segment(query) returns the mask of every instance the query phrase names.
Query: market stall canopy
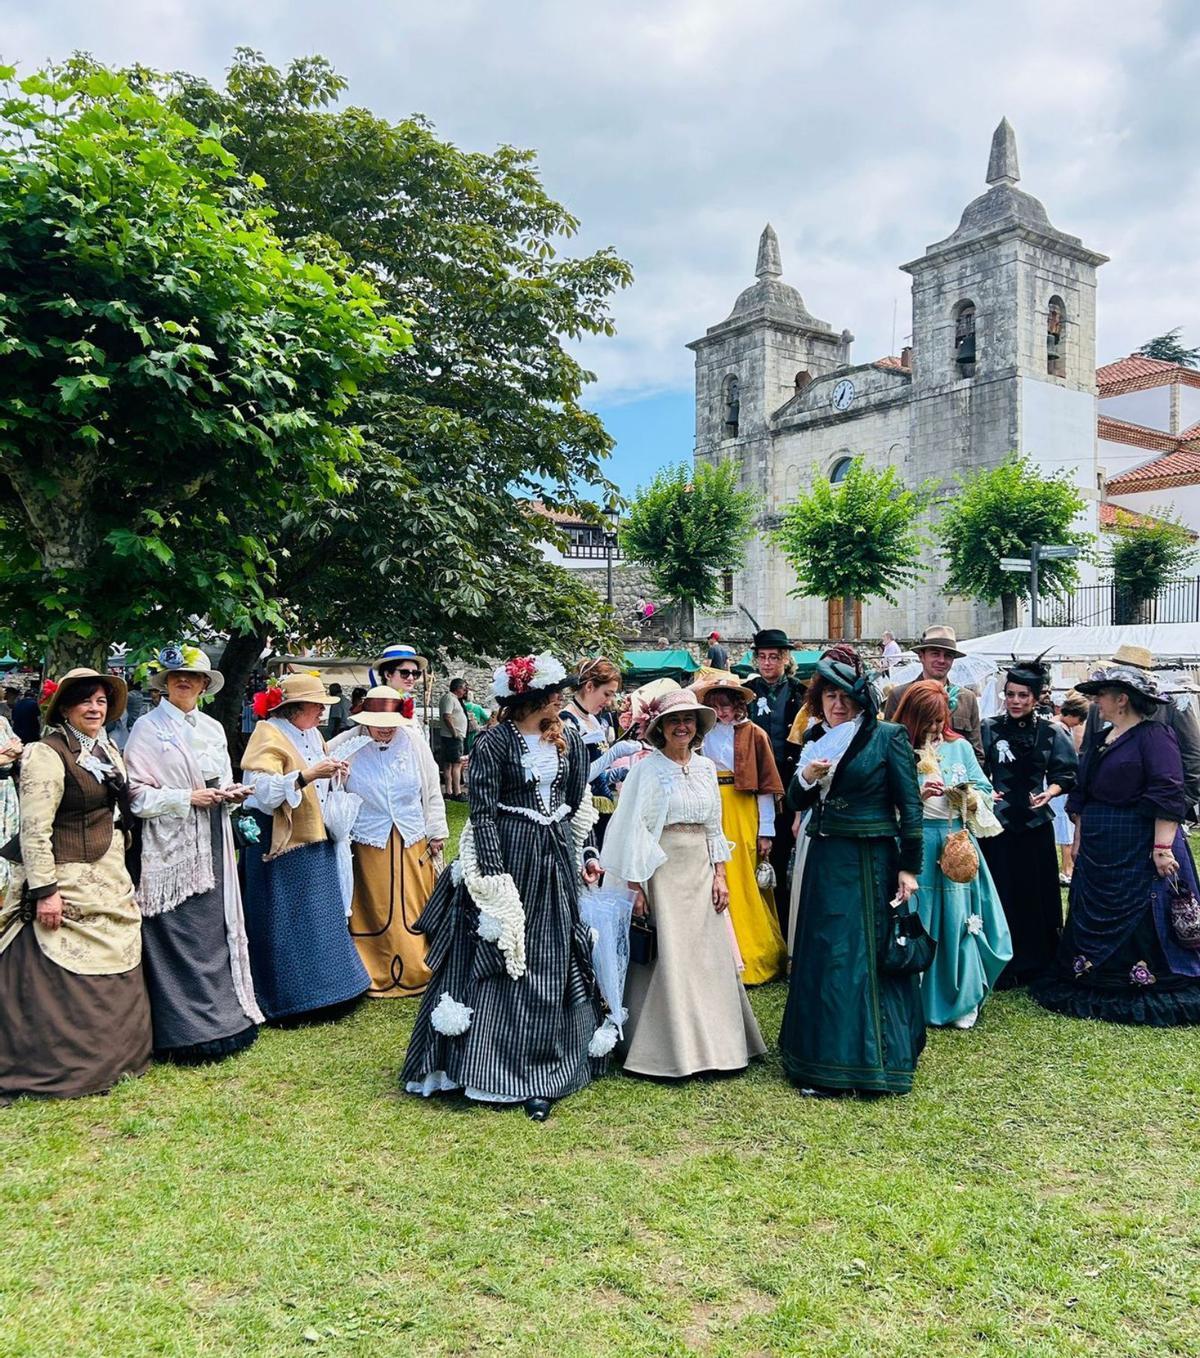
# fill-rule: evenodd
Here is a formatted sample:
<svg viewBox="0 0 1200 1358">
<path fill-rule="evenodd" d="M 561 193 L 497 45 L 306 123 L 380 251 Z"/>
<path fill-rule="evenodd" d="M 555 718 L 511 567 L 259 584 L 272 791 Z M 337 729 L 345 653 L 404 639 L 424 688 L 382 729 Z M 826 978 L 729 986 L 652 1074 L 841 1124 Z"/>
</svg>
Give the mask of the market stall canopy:
<svg viewBox="0 0 1200 1358">
<path fill-rule="evenodd" d="M 822 654 L 822 650 L 807 650 L 801 651 L 793 650 L 791 654 L 795 667 L 795 677 L 803 681 L 810 679 L 815 672 L 816 666 Z M 740 661 L 731 666 L 732 671 L 742 677 L 756 673 L 756 667 L 753 661 L 753 652 L 747 649 Z"/>
<path fill-rule="evenodd" d="M 973 656 L 985 657 L 1001 664 L 1015 656 L 1029 658 L 1044 653 L 1046 663 L 1107 660 L 1123 643 L 1147 648 L 1161 665 L 1200 665 L 1200 622 L 1167 624 L 1020 628 L 959 642 L 960 649 Z"/>
<path fill-rule="evenodd" d="M 633 688 L 660 678 L 672 678 L 682 685 L 687 685 L 700 667 L 687 649 L 673 649 L 625 651 L 622 658 L 622 669 L 628 686 Z"/>
</svg>

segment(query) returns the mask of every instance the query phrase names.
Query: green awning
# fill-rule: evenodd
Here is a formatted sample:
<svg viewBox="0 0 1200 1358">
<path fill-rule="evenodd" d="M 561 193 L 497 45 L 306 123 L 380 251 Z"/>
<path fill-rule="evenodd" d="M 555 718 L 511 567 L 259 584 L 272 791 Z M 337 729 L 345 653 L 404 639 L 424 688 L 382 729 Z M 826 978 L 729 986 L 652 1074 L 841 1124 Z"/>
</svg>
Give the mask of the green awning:
<svg viewBox="0 0 1200 1358">
<path fill-rule="evenodd" d="M 811 678 L 822 653 L 820 650 L 811 650 L 799 651 L 793 650 L 791 653 L 795 668 L 796 677 L 805 681 Z M 743 678 L 756 672 L 754 664 L 752 651 L 747 650 L 741 659 L 731 667 L 734 672 Z"/>
<path fill-rule="evenodd" d="M 626 682 L 636 686 L 662 678 L 671 678 L 682 684 L 688 683 L 700 667 L 687 649 L 667 650 L 627 651 L 623 652 L 622 667 Z"/>
</svg>

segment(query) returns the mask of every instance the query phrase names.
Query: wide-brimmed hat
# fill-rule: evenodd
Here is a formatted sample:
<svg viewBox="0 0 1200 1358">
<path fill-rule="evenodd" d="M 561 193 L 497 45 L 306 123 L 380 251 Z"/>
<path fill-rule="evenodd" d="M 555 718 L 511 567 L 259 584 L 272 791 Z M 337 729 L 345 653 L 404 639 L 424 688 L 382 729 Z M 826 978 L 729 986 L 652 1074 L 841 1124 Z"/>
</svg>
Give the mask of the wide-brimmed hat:
<svg viewBox="0 0 1200 1358">
<path fill-rule="evenodd" d="M 768 628 L 757 631 L 753 637 L 752 646 L 753 651 L 765 649 L 778 649 L 788 652 L 791 648 L 791 642 L 787 635 L 781 628 Z"/>
<path fill-rule="evenodd" d="M 1118 666 L 1129 666 L 1148 671 L 1154 668 L 1154 654 L 1147 648 L 1126 643 L 1122 643 L 1113 654 L 1111 658 L 1112 664 Z"/>
<path fill-rule="evenodd" d="M 951 626 L 937 624 L 927 627 L 921 639 L 912 645 L 911 649 L 916 652 L 929 648 L 935 648 L 947 651 L 957 657 L 962 657 L 967 654 L 959 648 L 955 631 Z"/>
<path fill-rule="evenodd" d="M 531 694 L 543 693 L 547 696 L 554 690 L 560 690 L 569 686 L 569 680 L 564 666 L 550 654 L 544 652 L 540 654 L 512 657 L 493 672 L 492 694 L 500 703 L 510 703 Z"/>
<path fill-rule="evenodd" d="M 427 658 L 419 654 L 411 644 L 403 643 L 396 643 L 385 647 L 371 669 L 369 674 L 373 686 L 384 686 L 382 682 L 382 672 L 384 668 L 393 667 L 403 661 L 414 661 L 423 673 L 427 673 L 429 669 L 429 662 Z"/>
<path fill-rule="evenodd" d="M 220 691 L 224 684 L 224 676 L 212 667 L 211 661 L 205 652 L 198 647 L 186 646 L 168 646 L 159 652 L 158 663 L 161 667 L 148 676 L 149 688 L 167 693 L 167 676 L 171 673 L 188 673 L 202 676 L 208 680 L 207 695 L 212 696 Z"/>
<path fill-rule="evenodd" d="M 1142 669 L 1127 665 L 1110 665 L 1094 670 L 1088 680 L 1075 685 L 1076 692 L 1093 696 L 1106 689 L 1115 688 L 1131 694 L 1136 694 L 1161 704 L 1169 700 L 1158 692 L 1157 683 L 1151 674 Z"/>
<path fill-rule="evenodd" d="M 757 700 L 758 694 L 750 688 L 736 675 L 728 672 L 714 671 L 696 680 L 691 686 L 696 695 L 702 701 L 715 691 L 724 691 L 736 695 L 747 702 Z"/>
<path fill-rule="evenodd" d="M 77 689 L 82 681 L 100 681 L 106 688 L 108 699 L 107 722 L 117 720 L 125 713 L 127 698 L 127 686 L 123 679 L 115 675 L 104 673 L 85 667 L 78 667 L 67 672 L 57 682 L 57 687 L 47 703 L 44 714 L 44 721 L 47 726 L 59 723 L 62 706 L 68 705 L 72 689 Z"/>
<path fill-rule="evenodd" d="M 413 699 L 402 694 L 393 688 L 381 685 L 371 688 L 364 697 L 359 711 L 351 714 L 350 720 L 362 726 L 384 728 L 398 727 L 412 719 Z M 403 712 L 407 705 L 408 713 Z"/>
<path fill-rule="evenodd" d="M 316 703 L 330 707 L 338 704 L 340 700 L 337 696 L 328 694 L 321 681 L 316 675 L 305 673 L 294 673 L 283 676 L 278 685 L 281 696 L 279 706 L 296 703 Z"/>
<path fill-rule="evenodd" d="M 702 735 L 712 729 L 716 719 L 714 710 L 699 702 L 694 691 L 685 688 L 673 693 L 668 693 L 648 706 L 642 733 L 643 740 L 648 738 L 654 729 L 667 717 L 691 714 L 695 716 L 698 732 Z"/>
</svg>

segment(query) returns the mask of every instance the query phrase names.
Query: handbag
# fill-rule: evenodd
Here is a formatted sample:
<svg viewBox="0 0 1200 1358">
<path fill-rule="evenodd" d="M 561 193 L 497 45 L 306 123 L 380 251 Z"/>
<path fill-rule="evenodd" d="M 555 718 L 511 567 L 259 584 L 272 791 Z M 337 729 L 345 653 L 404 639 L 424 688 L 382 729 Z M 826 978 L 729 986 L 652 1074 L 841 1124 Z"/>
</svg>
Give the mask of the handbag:
<svg viewBox="0 0 1200 1358">
<path fill-rule="evenodd" d="M 1167 913 L 1170 926 L 1176 940 L 1181 946 L 1190 950 L 1200 950 L 1200 901 L 1175 874 L 1165 882 Z"/>
<path fill-rule="evenodd" d="M 931 966 L 936 950 L 936 942 L 927 932 L 917 911 L 907 903 L 891 909 L 884 942 L 878 956 L 878 967 L 880 972 L 891 975 L 909 975 L 922 973 Z"/>
<path fill-rule="evenodd" d="M 631 962 L 641 965 L 650 965 L 656 960 L 658 948 L 656 926 L 646 917 L 635 917 L 631 918 L 629 955 Z"/>
<path fill-rule="evenodd" d="M 757 865 L 755 874 L 757 886 L 764 891 L 774 889 L 777 884 L 776 873 L 769 859 L 763 859 Z"/>
<path fill-rule="evenodd" d="M 948 834 L 939 859 L 939 866 L 944 875 L 952 881 L 961 884 L 969 883 L 977 877 L 979 870 L 979 856 L 967 829 L 953 830 Z"/>
</svg>

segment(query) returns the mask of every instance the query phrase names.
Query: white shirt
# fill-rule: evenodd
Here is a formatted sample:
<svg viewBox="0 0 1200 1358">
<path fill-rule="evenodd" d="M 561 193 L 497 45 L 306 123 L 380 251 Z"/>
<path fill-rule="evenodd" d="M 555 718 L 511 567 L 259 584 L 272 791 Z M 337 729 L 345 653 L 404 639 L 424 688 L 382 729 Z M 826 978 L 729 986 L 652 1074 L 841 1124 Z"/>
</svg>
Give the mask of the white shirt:
<svg viewBox="0 0 1200 1358">
<path fill-rule="evenodd" d="M 522 762 L 527 769 L 532 769 L 536 779 L 538 795 L 546 815 L 550 815 L 553 784 L 558 773 L 559 757 L 557 747 L 542 739 L 541 733 L 521 733 L 528 752 L 528 763 L 524 758 Z"/>
<path fill-rule="evenodd" d="M 397 728 L 390 742 L 384 745 L 374 741 L 353 755 L 346 785 L 347 790 L 361 797 L 363 802 L 351 833 L 353 841 L 381 849 L 387 844 L 394 826 L 408 846 L 429 837 L 422 800 L 422 783 L 411 736 L 402 728 Z"/>
<path fill-rule="evenodd" d="M 703 739 L 703 753 L 721 770 L 734 772 L 734 738 L 735 724 L 717 721 Z M 775 832 L 775 797 L 768 793 L 757 793 L 758 819 L 758 834 L 763 837 L 773 837 Z"/>
<path fill-rule="evenodd" d="M 276 774 L 248 771 L 244 775 L 245 783 L 254 787 L 254 793 L 245 803 L 246 807 L 270 815 L 285 802 L 293 808 L 299 805 L 304 791 L 297 785 L 300 769 L 288 773 Z M 284 718 L 270 717 L 268 721 L 289 740 L 303 761 L 305 770 L 325 757 L 324 742 L 319 729 L 301 730 Z M 329 779 L 318 779 L 310 784 L 315 790 L 323 809 L 330 783 Z"/>
<path fill-rule="evenodd" d="M 159 721 L 166 719 L 176 740 L 185 742 L 198 764 L 206 782 L 216 781 L 218 786 L 228 786 L 233 782 L 232 771 L 225 732 L 220 723 L 198 709 L 186 714 L 164 697 L 154 711 L 160 714 Z M 190 813 L 192 789 L 155 788 L 145 787 L 133 796 L 131 804 L 134 814 L 146 819 L 167 815 L 182 817 Z"/>
</svg>

